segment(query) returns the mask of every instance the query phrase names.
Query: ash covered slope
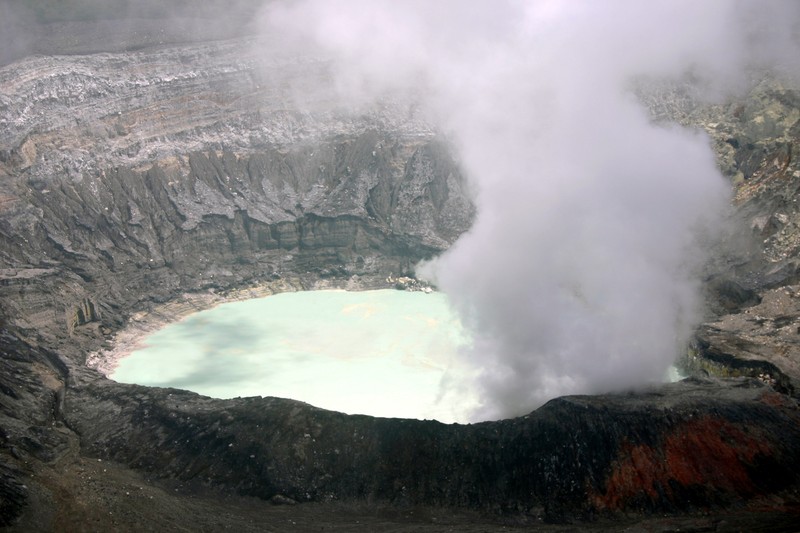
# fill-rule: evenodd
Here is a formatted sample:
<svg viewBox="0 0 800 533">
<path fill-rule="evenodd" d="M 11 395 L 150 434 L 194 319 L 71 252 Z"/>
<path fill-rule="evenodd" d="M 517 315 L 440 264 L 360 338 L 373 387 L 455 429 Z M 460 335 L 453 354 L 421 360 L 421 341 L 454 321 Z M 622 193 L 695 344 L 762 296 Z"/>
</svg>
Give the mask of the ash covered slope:
<svg viewBox="0 0 800 533">
<path fill-rule="evenodd" d="M 473 211 L 455 163 L 410 102 L 392 101 L 362 109 L 343 108 L 326 93 L 326 64 L 283 60 L 259 69 L 246 39 L 127 52 L 65 57 L 30 57 L 0 68 L 0 260 L 2 316 L 2 516 L 54 530 L 57 516 L 82 508 L 79 496 L 58 483 L 60 476 L 89 457 L 116 460 L 119 473 L 130 467 L 151 476 L 234 494 L 322 501 L 334 499 L 456 506 L 558 520 L 617 510 L 680 512 L 747 501 L 762 508 L 796 502 L 800 421 L 795 400 L 758 381 L 686 382 L 649 394 L 561 399 L 521 419 L 470 426 L 344 416 L 293 402 L 264 399 L 217 401 L 186 393 L 114 384 L 82 366 L 87 353 L 103 344 L 132 314 L 190 291 L 232 289 L 281 277 L 289 284 L 311 286 L 320 278 L 370 280 L 400 271 L 449 245 L 470 223 Z M 729 174 L 741 173 L 742 212 L 756 233 L 774 231 L 741 257 L 726 258 L 714 274 L 714 297 L 720 321 L 747 317 L 748 305 L 797 283 L 795 262 L 797 165 L 791 154 L 797 140 L 796 91 L 767 88 L 725 108 L 689 108 L 684 118 L 711 130 Z M 750 361 L 754 350 L 732 353 L 744 331 L 709 325 L 701 337 L 699 359 L 706 370 L 731 372 L 732 364 L 711 365 L 715 351 Z M 792 369 L 773 356 L 768 378 L 757 364 L 745 372 L 766 380 L 792 378 Z M 752 323 L 781 329 L 796 321 L 789 306 L 780 305 L 781 318 Z M 296 85 L 320 88 L 301 106 L 292 99 Z M 786 336 L 770 336 L 792 360 L 792 331 L 780 329 Z M 93 485 L 79 481 L 70 488 L 91 491 Z M 753 129 L 763 120 L 779 126 Z"/>
</svg>

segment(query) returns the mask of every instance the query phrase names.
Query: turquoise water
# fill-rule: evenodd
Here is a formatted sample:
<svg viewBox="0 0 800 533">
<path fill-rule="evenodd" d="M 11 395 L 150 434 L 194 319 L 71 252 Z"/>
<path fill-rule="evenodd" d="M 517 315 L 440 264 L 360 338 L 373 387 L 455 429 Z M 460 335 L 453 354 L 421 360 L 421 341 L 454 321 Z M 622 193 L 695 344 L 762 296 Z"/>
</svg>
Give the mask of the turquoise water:
<svg viewBox="0 0 800 533">
<path fill-rule="evenodd" d="M 315 291 L 278 294 L 264 298 L 226 304 L 192 315 L 149 336 L 145 347 L 122 359 L 110 377 L 119 382 L 186 389 L 217 398 L 256 396 L 275 396 L 300 400 L 325 409 L 377 416 L 438 419 L 443 422 L 464 421 L 476 402 L 463 388 L 451 386 L 469 376 L 469 369 L 459 366 L 456 356 L 458 348 L 469 341 L 456 316 L 451 312 L 445 296 L 439 293 L 406 292 L 391 289 L 359 292 L 337 291 Z"/>
</svg>

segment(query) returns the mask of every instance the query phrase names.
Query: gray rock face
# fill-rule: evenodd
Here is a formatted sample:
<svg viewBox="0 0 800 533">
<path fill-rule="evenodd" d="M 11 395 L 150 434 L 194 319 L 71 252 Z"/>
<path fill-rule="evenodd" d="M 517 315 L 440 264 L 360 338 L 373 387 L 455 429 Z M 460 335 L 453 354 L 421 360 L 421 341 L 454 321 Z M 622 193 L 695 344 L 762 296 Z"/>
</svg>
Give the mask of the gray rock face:
<svg viewBox="0 0 800 533">
<path fill-rule="evenodd" d="M 800 267 L 800 164 L 795 156 L 800 138 L 800 91 L 775 81 L 765 81 L 757 84 L 745 100 L 705 109 L 698 109 L 688 116 L 708 132 L 718 153 L 721 167 L 733 180 L 735 213 L 731 241 L 739 240 L 738 252 L 727 257 L 728 268 L 714 273 L 711 286 L 728 285 L 724 290 L 717 292 L 729 305 L 699 330 L 697 350 L 690 355 L 688 365 L 719 375 L 746 375 L 763 380 L 786 392 L 795 393 L 800 389 L 800 302 L 797 295 Z"/>
<path fill-rule="evenodd" d="M 259 68 L 249 40 L 127 54 L 31 58 L 0 70 L 1 143 L 0 180 L 3 202 L 3 254 L 9 302 L 20 302 L 20 269 L 25 271 L 25 305 L 11 304 L 10 316 L 23 327 L 68 329 L 91 320 L 73 318 L 86 304 L 66 307 L 48 297 L 54 284 L 64 284 L 77 301 L 90 302 L 93 318 L 113 324 L 125 318 L 115 308 L 140 305 L 140 298 L 168 299 L 176 291 L 241 285 L 244 281 L 289 272 L 335 272 L 342 276 L 408 270 L 413 263 L 447 247 L 469 225 L 474 212 L 457 167 L 427 124 L 415 117 L 409 104 L 400 102 L 355 111 L 341 107 L 322 92 L 302 112 L 289 107 L 296 87 L 325 82 L 325 64 L 282 62 Z M 45 295 L 33 297 L 40 285 Z"/>
<path fill-rule="evenodd" d="M 31 57 L 0 67 L 0 365 L 0 508 L 7 523 L 53 505 L 73 509 L 79 497 L 56 498 L 60 476 L 88 457 L 114 460 L 117 474 L 132 469 L 163 480 L 177 480 L 196 488 L 278 501 L 380 501 L 400 505 L 454 506 L 556 521 L 619 512 L 686 512 L 711 506 L 796 504 L 800 420 L 796 400 L 787 394 L 797 390 L 796 293 L 798 166 L 791 156 L 797 141 L 797 91 L 764 85 L 745 101 L 718 108 L 687 106 L 672 112 L 683 121 L 705 127 L 715 141 L 723 169 L 737 180 L 737 201 L 750 246 L 723 254 L 709 276 L 714 314 L 699 333 L 693 368 L 707 372 L 753 376 L 732 381 L 696 380 L 629 395 L 559 399 L 524 418 L 469 426 L 348 416 L 270 397 L 216 401 L 187 392 L 114 384 L 83 365 L 88 353 L 103 346 L 135 314 L 190 292 L 224 291 L 284 278 L 302 288 L 326 279 L 368 285 L 390 274 L 405 274 L 419 260 L 446 249 L 468 227 L 475 214 L 463 179 L 445 144 L 409 101 L 398 99 L 361 107 L 347 106 L 330 95 L 325 63 L 300 58 L 264 60 L 246 39 L 81 56 Z"/>
<path fill-rule="evenodd" d="M 714 105 L 699 105 L 687 87 L 656 88 L 642 93 L 657 120 L 675 120 L 684 125 L 704 129 L 713 144 L 720 168 L 733 184 L 733 209 L 726 241 L 720 244 L 715 262 L 709 267 L 706 287 L 709 311 L 708 322 L 698 330 L 697 342 L 685 361 L 687 369 L 724 376 L 745 375 L 763 380 L 791 394 L 800 387 L 800 315 L 797 297 L 800 248 L 800 211 L 798 207 L 800 188 L 800 164 L 795 156 L 800 138 L 800 94 L 796 86 L 766 78 L 754 86 L 745 97 Z"/>
</svg>

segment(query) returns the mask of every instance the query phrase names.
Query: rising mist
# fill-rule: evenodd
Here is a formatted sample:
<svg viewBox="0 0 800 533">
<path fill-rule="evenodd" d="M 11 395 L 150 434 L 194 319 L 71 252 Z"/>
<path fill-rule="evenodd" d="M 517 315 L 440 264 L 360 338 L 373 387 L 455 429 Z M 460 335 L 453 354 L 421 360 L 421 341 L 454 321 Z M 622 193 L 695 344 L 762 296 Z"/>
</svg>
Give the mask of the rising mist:
<svg viewBox="0 0 800 533">
<path fill-rule="evenodd" d="M 474 418 L 482 420 L 523 414 L 557 395 L 622 390 L 662 380 L 669 366 L 685 347 L 702 313 L 698 274 L 729 202 L 729 186 L 718 170 L 706 135 L 675 125 L 655 124 L 633 91 L 641 79 L 692 83 L 697 93 L 716 100 L 747 86 L 749 68 L 769 65 L 778 75 L 797 74 L 799 6 L 793 2 L 685 1 L 524 2 L 398 1 L 353 0 L 342 2 L 306 1 L 271 4 L 263 13 L 263 32 L 295 54 L 309 54 L 331 60 L 337 92 L 344 100 L 363 101 L 401 92 L 419 100 L 433 123 L 444 133 L 475 192 L 478 215 L 474 226 L 442 256 L 418 268 L 418 275 L 433 279 L 446 294 L 475 338 L 474 346 L 461 355 L 479 370 L 475 382 L 461 385 L 478 391 L 482 404 Z"/>
</svg>

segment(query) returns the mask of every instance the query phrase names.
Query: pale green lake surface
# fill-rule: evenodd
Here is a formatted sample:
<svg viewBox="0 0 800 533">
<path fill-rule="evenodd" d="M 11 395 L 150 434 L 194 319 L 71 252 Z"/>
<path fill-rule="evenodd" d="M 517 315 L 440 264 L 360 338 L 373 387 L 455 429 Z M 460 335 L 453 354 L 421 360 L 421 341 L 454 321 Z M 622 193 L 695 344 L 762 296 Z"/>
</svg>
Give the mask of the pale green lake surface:
<svg viewBox="0 0 800 533">
<path fill-rule="evenodd" d="M 225 304 L 194 314 L 145 338 L 145 347 L 120 360 L 115 371 L 109 377 L 119 382 L 185 389 L 216 398 L 275 396 L 303 401 L 319 407 L 351 414 L 438 420 L 444 422 L 468 422 L 479 402 L 472 387 L 477 372 L 458 357 L 458 350 L 471 342 L 443 294 L 386 290 L 366 291 L 317 291 L 282 293 L 263 298 Z M 664 381 L 674 381 L 681 378 L 673 366 Z"/>
<path fill-rule="evenodd" d="M 213 397 L 277 396 L 303 401 L 322 408 L 353 414 L 366 414 L 375 416 L 437 419 L 443 422 L 465 421 L 476 402 L 463 387 L 443 386 L 443 379 L 451 385 L 467 378 L 470 369 L 458 365 L 457 350 L 469 340 L 443 294 L 399 291 L 390 289 L 358 292 L 322 291 L 283 293 L 259 299 L 223 304 L 213 309 L 196 313 L 147 337 L 145 347 L 122 359 L 110 377 L 119 382 L 186 389 Z"/>
</svg>

